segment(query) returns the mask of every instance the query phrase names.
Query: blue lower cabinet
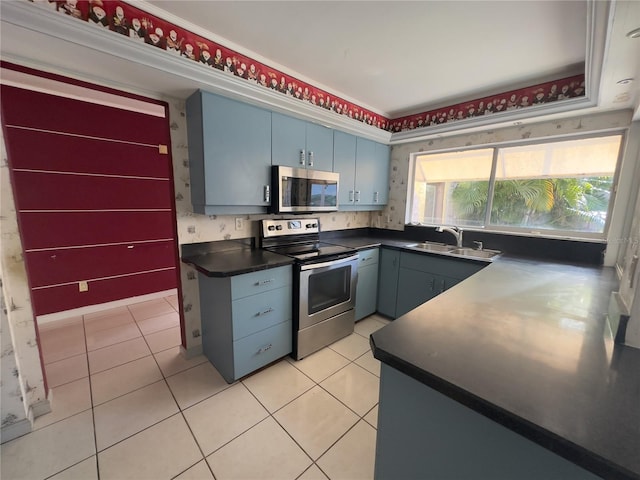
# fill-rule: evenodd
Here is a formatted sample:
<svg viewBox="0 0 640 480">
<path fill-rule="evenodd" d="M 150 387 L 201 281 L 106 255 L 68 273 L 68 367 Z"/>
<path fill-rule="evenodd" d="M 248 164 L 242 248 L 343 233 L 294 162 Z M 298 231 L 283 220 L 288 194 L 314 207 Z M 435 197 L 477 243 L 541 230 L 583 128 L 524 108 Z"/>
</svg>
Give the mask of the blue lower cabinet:
<svg viewBox="0 0 640 480">
<path fill-rule="evenodd" d="M 487 266 L 487 263 L 462 260 L 437 255 L 402 252 L 383 248 L 380 259 L 378 302 L 377 308 L 379 313 L 395 318 L 402 316 L 415 308 L 447 290 Z"/>
<path fill-rule="evenodd" d="M 236 378 L 240 378 L 292 352 L 292 320 L 280 323 L 262 331 L 241 339 L 233 343 L 234 366 Z"/>
<path fill-rule="evenodd" d="M 358 280 L 356 291 L 355 320 L 358 321 L 376 312 L 376 306 L 378 287 L 378 267 L 379 249 L 375 248 L 359 252 L 358 273 Z"/>
<path fill-rule="evenodd" d="M 229 277 L 209 277 L 199 274 L 203 353 L 226 380 L 230 383 L 292 352 L 292 266 L 287 266 Z"/>
<path fill-rule="evenodd" d="M 391 318 L 396 318 L 396 306 L 398 282 L 400 259 L 400 251 L 381 247 L 380 251 L 378 288 L 377 297 L 377 312 Z"/>
</svg>

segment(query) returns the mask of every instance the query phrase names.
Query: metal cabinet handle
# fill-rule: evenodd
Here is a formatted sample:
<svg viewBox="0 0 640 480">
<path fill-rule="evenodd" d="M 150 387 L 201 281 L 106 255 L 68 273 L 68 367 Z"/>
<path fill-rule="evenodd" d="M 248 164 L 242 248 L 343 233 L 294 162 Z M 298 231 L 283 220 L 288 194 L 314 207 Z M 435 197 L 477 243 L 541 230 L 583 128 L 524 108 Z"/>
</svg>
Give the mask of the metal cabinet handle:
<svg viewBox="0 0 640 480">
<path fill-rule="evenodd" d="M 360 191 L 356 191 L 355 194 L 355 202 L 360 202 Z"/>
<path fill-rule="evenodd" d="M 444 292 L 445 290 L 445 280 L 443 279 L 442 281 L 440 293 Z"/>
<path fill-rule="evenodd" d="M 263 311 L 259 311 L 256 315 L 257 316 L 261 316 L 266 315 L 274 311 L 275 310 L 271 307 L 269 307 L 269 308 Z"/>
<path fill-rule="evenodd" d="M 301 149 L 300 152 L 299 162 L 301 166 L 304 166 L 305 164 L 305 158 L 306 154 L 304 149 Z"/>
<path fill-rule="evenodd" d="M 352 190 L 350 191 L 349 192 L 349 202 L 354 202 L 354 191 Z"/>
<path fill-rule="evenodd" d="M 270 202 L 270 187 L 269 185 L 265 185 L 264 188 L 264 201 L 266 202 Z"/>
<path fill-rule="evenodd" d="M 431 278 L 429 283 L 429 287 L 433 292 L 435 285 L 435 279 L 433 278 Z"/>
<path fill-rule="evenodd" d="M 260 348 L 258 351 L 258 354 L 264 353 L 270 349 L 271 349 L 273 345 L 271 344 L 269 344 L 265 346 Z"/>
<path fill-rule="evenodd" d="M 270 283 L 274 281 L 275 279 L 272 278 L 272 279 L 263 280 L 259 281 L 254 284 L 256 286 L 262 286 Z"/>
<path fill-rule="evenodd" d="M 309 166 L 313 166 L 314 162 L 314 153 L 311 151 L 309 151 L 308 167 Z"/>
<path fill-rule="evenodd" d="M 377 192 L 374 192 L 374 194 L 373 199 L 374 203 L 378 203 L 379 201 L 379 192 L 375 191 Z"/>
</svg>

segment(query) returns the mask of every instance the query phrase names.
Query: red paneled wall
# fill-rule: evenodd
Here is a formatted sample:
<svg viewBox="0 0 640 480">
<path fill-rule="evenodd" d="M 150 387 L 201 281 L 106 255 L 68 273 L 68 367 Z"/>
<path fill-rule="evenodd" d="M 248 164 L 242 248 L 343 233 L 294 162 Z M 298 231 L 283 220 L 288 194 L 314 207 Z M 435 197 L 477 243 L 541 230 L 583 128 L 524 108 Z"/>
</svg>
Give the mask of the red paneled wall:
<svg viewBox="0 0 640 480">
<path fill-rule="evenodd" d="M 6 85 L 1 85 L 2 119 L 11 175 L 35 314 L 40 315 L 176 288 L 178 279 L 176 265 L 177 253 L 171 160 L 168 154 L 169 132 L 167 115 L 151 114 L 85 100 Z M 88 282 L 88 291 L 80 291 L 79 282 Z"/>
</svg>

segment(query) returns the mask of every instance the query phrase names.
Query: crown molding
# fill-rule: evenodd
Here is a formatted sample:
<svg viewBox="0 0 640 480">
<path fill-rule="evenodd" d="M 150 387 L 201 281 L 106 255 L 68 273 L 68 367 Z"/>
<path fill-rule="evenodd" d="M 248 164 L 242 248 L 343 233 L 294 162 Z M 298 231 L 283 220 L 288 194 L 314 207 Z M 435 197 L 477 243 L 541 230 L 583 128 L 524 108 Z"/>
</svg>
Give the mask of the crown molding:
<svg viewBox="0 0 640 480">
<path fill-rule="evenodd" d="M 538 122 L 553 116 L 565 116 L 571 112 L 578 114 L 580 110 L 593 109 L 598 106 L 604 55 L 607 39 L 607 32 L 612 21 L 613 10 L 609 1 L 587 0 L 587 20 L 585 44 L 585 96 L 548 104 L 534 105 L 523 109 L 494 113 L 485 117 L 478 117 L 411 130 L 393 133 L 390 139 L 390 145 L 436 138 L 444 135 L 470 133 L 487 127 L 498 128 L 510 125 L 518 125 L 524 121 Z"/>
<path fill-rule="evenodd" d="M 24 1 L 1 1 L 0 5 L 2 9 L 1 22 L 26 30 L 46 35 L 51 41 L 42 48 L 53 49 L 47 64 L 53 66 L 50 59 L 65 54 L 60 42 L 67 42 L 91 51 L 98 52 L 142 66 L 148 70 L 150 76 L 156 73 L 168 74 L 175 78 L 191 92 L 197 89 L 202 89 L 261 107 L 383 143 L 389 143 L 391 133 L 378 128 L 273 91 L 226 73 L 201 65 L 197 62 L 168 54 L 154 47 L 132 41 L 128 38 L 108 30 L 104 30 L 58 13 L 38 4 Z M 57 71 L 63 75 L 93 78 L 98 81 L 112 87 L 114 82 L 107 78 L 97 78 L 92 74 L 88 65 L 78 65 L 76 70 Z M 2 56 L 15 62 L 37 67 L 40 61 L 16 55 L 8 55 L 3 51 Z M 126 85 L 137 92 L 149 85 Z M 151 89 L 152 93 L 161 98 L 167 93 Z M 3 45 L 9 40 L 3 37 Z"/>
</svg>

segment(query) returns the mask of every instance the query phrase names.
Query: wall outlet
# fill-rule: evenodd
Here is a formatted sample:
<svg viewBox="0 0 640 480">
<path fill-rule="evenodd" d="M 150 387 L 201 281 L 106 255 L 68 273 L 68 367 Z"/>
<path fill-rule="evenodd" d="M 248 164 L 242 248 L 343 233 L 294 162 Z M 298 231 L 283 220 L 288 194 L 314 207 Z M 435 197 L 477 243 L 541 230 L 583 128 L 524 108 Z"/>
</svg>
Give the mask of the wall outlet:
<svg viewBox="0 0 640 480">
<path fill-rule="evenodd" d="M 236 217 L 235 220 L 235 230 L 242 230 L 243 228 L 243 218 L 241 217 Z"/>
<path fill-rule="evenodd" d="M 88 291 L 89 287 L 88 286 L 88 282 L 86 281 L 79 281 L 78 284 L 79 292 L 84 292 Z"/>
</svg>

